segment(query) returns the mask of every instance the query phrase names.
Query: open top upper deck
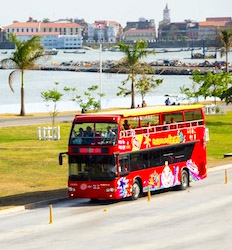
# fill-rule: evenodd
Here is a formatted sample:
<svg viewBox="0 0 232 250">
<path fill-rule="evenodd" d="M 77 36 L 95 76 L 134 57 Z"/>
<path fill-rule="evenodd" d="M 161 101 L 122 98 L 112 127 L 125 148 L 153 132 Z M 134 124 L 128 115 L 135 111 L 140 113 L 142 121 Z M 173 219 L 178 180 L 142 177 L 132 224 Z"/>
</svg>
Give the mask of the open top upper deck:
<svg viewBox="0 0 232 250">
<path fill-rule="evenodd" d="M 205 125 L 203 109 L 203 105 L 195 105 L 181 106 L 159 106 L 135 109 L 124 109 L 95 113 L 91 113 L 76 115 L 74 121 L 69 143 L 71 152 L 75 153 L 88 152 L 94 153 L 95 152 L 125 152 L 150 148 L 165 145 L 175 144 L 199 140 L 204 137 L 204 125 Z M 131 125 L 126 128 L 125 125 L 126 122 Z M 83 147 L 88 149 L 83 151 Z M 79 146 L 82 150 L 78 150 Z M 102 146 L 105 149 L 102 151 Z"/>
<path fill-rule="evenodd" d="M 87 119 L 96 118 L 97 120 L 107 118 L 114 117 L 118 117 L 118 116 L 122 118 L 134 117 L 143 116 L 154 114 L 170 113 L 174 113 L 180 111 L 192 110 L 201 109 L 205 106 L 198 104 L 196 105 L 177 105 L 163 106 L 165 105 L 147 107 L 143 108 L 129 109 L 120 109 L 116 110 L 106 111 L 95 113 L 90 113 L 80 114 L 76 115 L 75 120 L 78 119 Z"/>
</svg>

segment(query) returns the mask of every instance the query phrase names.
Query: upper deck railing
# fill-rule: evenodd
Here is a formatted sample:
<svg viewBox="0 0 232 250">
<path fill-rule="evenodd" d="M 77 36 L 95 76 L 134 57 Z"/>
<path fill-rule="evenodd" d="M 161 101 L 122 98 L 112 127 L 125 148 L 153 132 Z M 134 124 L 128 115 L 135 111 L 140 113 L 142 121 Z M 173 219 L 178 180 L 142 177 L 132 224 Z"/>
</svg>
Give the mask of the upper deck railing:
<svg viewBox="0 0 232 250">
<path fill-rule="evenodd" d="M 181 122 L 170 123 L 162 125 L 155 125 L 147 127 L 142 127 L 133 129 L 125 130 L 120 131 L 120 138 L 124 138 L 134 136 L 132 135 L 143 134 L 160 133 L 160 132 L 183 129 L 183 128 L 196 127 L 204 125 L 204 121 L 201 119 L 202 120 L 198 120 Z"/>
<path fill-rule="evenodd" d="M 160 125 L 155 125 L 147 127 L 142 127 L 126 130 L 121 130 L 119 134 L 119 139 L 127 138 L 131 137 L 135 135 L 144 134 L 153 134 L 160 133 L 177 130 L 196 127 L 203 126 L 204 122 L 201 118 L 201 120 L 188 121 L 182 122 L 178 122 Z M 114 131 L 115 135 L 114 137 L 108 138 L 103 135 L 105 134 L 98 131 L 95 131 L 92 136 L 88 137 L 88 136 L 79 137 L 81 136 L 73 137 L 70 140 L 70 145 L 116 145 L 117 143 L 117 131 Z"/>
</svg>

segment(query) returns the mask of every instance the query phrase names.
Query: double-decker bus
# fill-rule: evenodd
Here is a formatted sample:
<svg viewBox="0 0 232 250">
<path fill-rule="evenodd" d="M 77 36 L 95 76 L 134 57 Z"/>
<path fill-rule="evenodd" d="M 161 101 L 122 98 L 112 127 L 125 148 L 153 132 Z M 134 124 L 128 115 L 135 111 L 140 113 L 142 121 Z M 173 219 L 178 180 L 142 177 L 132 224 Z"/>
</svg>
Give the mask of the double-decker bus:
<svg viewBox="0 0 232 250">
<path fill-rule="evenodd" d="M 188 105 L 184 106 L 178 105 L 176 106 L 160 106 L 132 109 L 122 109 L 108 112 L 104 112 L 89 114 L 80 114 L 75 116 L 71 129 L 68 148 L 68 152 L 60 153 L 59 157 L 60 165 L 62 165 L 62 158 L 64 154 L 68 154 L 69 173 L 68 186 L 68 191 L 69 197 L 77 198 L 104 199 L 118 199 L 129 197 L 134 200 L 138 198 L 142 193 L 146 193 L 149 189 L 152 191 L 175 186 L 183 190 L 187 188 L 190 182 L 201 180 L 207 176 L 206 161 L 206 130 L 203 109 L 203 105 Z"/>
</svg>

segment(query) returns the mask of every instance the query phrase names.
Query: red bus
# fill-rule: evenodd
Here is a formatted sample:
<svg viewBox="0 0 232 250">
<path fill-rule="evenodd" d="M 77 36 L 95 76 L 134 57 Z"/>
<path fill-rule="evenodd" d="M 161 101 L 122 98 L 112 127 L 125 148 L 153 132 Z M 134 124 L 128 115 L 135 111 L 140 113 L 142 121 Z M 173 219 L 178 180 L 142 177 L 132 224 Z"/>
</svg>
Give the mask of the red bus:
<svg viewBox="0 0 232 250">
<path fill-rule="evenodd" d="M 103 199 L 118 199 L 129 197 L 135 200 L 143 193 L 148 192 L 148 185 L 152 191 L 175 186 L 183 190 L 187 188 L 190 182 L 201 180 L 207 176 L 206 161 L 206 131 L 204 114 L 202 105 L 190 105 L 182 106 L 178 105 L 176 106 L 160 106 L 132 109 L 122 109 L 113 111 L 90 114 L 82 114 L 76 115 L 72 125 L 69 141 L 68 152 L 59 154 L 60 165 L 62 165 L 62 158 L 64 154 L 68 154 L 69 173 L 68 188 L 69 197 L 78 198 Z"/>
</svg>

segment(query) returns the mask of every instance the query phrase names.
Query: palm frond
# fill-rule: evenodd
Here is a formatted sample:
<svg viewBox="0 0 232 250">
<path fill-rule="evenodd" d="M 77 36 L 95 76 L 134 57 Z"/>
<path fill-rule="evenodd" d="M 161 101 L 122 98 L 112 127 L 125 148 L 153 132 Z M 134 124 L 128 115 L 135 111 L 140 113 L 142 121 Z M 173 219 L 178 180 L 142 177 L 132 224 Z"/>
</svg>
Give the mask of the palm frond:
<svg viewBox="0 0 232 250">
<path fill-rule="evenodd" d="M 9 86 L 12 92 L 14 92 L 13 85 L 13 80 L 16 73 L 18 73 L 18 70 L 16 70 L 12 71 L 9 75 L 8 80 Z"/>
<path fill-rule="evenodd" d="M 232 46 L 232 33 L 230 29 L 231 28 L 226 28 L 228 29 L 220 30 L 219 35 L 218 37 L 220 42 L 223 48 L 224 47 L 228 52 Z"/>
</svg>

